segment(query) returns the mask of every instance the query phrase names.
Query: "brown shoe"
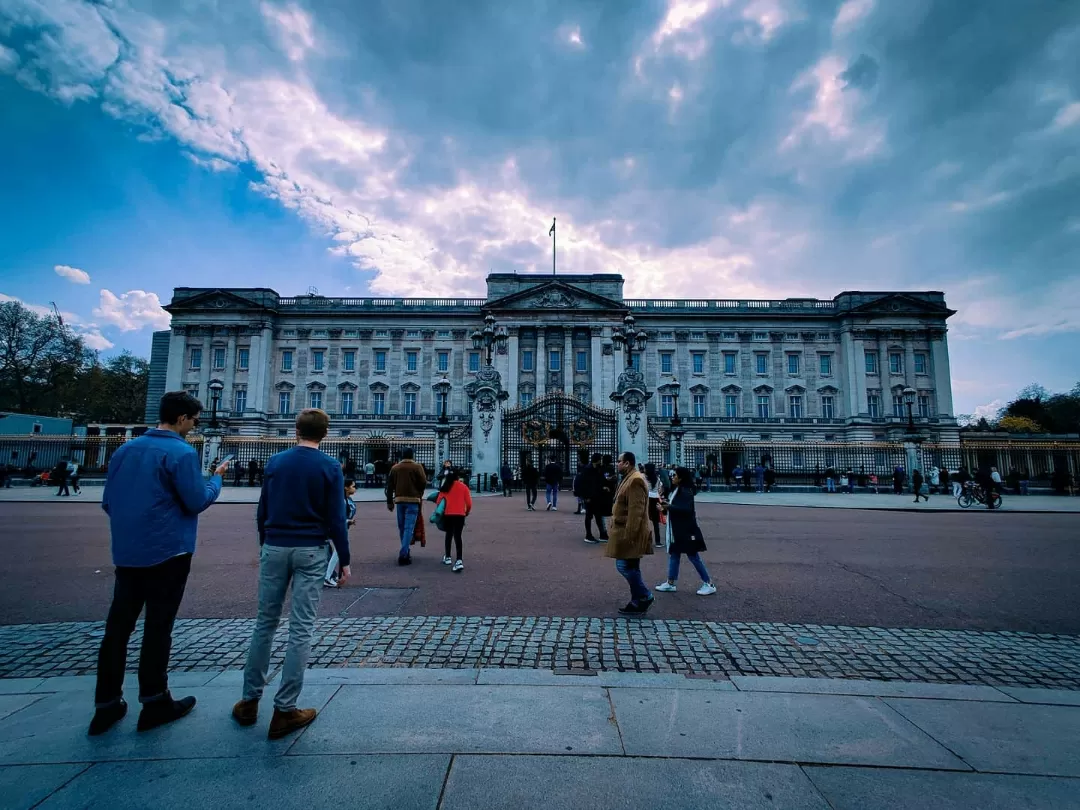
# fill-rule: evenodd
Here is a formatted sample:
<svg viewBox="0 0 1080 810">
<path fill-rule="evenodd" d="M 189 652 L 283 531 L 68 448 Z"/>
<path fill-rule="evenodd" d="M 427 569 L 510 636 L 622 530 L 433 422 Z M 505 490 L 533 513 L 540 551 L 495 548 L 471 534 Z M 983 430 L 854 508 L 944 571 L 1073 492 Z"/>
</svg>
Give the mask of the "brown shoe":
<svg viewBox="0 0 1080 810">
<path fill-rule="evenodd" d="M 316 709 L 296 709 L 285 711 L 275 708 L 268 734 L 269 739 L 279 739 L 310 724 L 316 717 L 317 713 Z"/>
<path fill-rule="evenodd" d="M 234 705 L 232 712 L 232 716 L 237 723 L 242 726 L 249 726 L 253 725 L 257 722 L 259 701 L 256 698 L 251 700 L 241 700 Z"/>
</svg>

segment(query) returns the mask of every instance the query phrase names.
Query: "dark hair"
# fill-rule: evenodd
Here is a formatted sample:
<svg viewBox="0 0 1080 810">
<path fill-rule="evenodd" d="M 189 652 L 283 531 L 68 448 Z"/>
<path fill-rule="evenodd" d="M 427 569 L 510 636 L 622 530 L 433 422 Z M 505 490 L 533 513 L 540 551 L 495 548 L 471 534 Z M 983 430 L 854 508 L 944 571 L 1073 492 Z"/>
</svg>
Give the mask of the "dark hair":
<svg viewBox="0 0 1080 810">
<path fill-rule="evenodd" d="M 405 447 L 401 452 L 401 459 L 413 459 L 414 455 L 414 450 L 410 447 Z"/>
<path fill-rule="evenodd" d="M 344 480 L 344 485 L 346 488 L 350 486 L 354 486 L 355 484 L 355 479 L 351 478 L 347 478 L 345 479 Z"/>
<path fill-rule="evenodd" d="M 448 493 L 453 484 L 460 479 L 456 470 L 451 469 L 444 477 L 443 481 L 438 490 L 442 493 Z"/>
<path fill-rule="evenodd" d="M 620 459 L 625 461 L 633 467 L 636 467 L 636 457 L 634 453 L 630 451 L 625 451 L 620 454 Z"/>
<path fill-rule="evenodd" d="M 159 411 L 159 423 L 173 425 L 177 424 L 181 417 L 187 416 L 193 418 L 198 416 L 203 409 L 200 401 L 185 391 L 175 391 L 164 394 L 160 400 Z"/>
<path fill-rule="evenodd" d="M 657 470 L 655 464 L 651 462 L 644 464 L 644 473 L 649 483 L 655 485 L 658 480 Z"/>
<path fill-rule="evenodd" d="M 597 453 L 593 453 L 591 457 L 591 463 L 595 464 L 602 462 L 602 458 L 601 454 Z"/>
<path fill-rule="evenodd" d="M 328 432 L 330 419 L 327 413 L 320 409 L 310 409 L 301 410 L 296 419 L 296 430 L 299 437 L 304 440 L 318 442 L 325 438 Z"/>
<path fill-rule="evenodd" d="M 688 487 L 692 493 L 695 487 L 694 482 L 695 480 L 694 475 L 690 469 L 684 466 L 676 466 L 674 472 L 680 481 L 680 488 Z"/>
</svg>

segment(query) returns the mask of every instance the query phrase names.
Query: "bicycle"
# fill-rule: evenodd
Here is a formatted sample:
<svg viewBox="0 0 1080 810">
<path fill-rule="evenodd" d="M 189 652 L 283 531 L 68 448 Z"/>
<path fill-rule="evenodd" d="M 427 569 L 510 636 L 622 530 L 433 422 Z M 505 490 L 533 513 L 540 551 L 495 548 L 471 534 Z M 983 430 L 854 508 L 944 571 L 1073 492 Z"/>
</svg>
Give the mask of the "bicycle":
<svg viewBox="0 0 1080 810">
<path fill-rule="evenodd" d="M 961 508 L 967 508 L 976 503 L 985 504 L 986 500 L 982 487 L 976 484 L 969 483 L 965 483 L 957 499 L 958 503 Z M 997 491 L 993 491 L 993 509 L 1001 508 L 1003 502 L 1002 497 Z"/>
</svg>

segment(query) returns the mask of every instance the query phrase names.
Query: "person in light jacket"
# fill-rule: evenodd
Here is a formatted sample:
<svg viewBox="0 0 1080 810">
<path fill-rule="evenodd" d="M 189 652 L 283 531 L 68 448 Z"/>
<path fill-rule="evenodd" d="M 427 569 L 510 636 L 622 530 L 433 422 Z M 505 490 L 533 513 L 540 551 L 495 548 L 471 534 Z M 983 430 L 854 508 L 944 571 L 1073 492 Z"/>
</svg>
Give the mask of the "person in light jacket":
<svg viewBox="0 0 1080 810">
<path fill-rule="evenodd" d="M 655 590 L 662 592 L 676 592 L 681 556 L 685 554 L 700 576 L 703 584 L 697 591 L 698 595 L 711 595 L 716 593 L 716 588 L 699 554 L 707 549 L 697 522 L 691 473 L 686 467 L 678 467 L 672 479 L 673 493 L 661 501 L 660 509 L 668 518 L 666 536 L 668 555 L 668 580 L 656 586 Z"/>
</svg>

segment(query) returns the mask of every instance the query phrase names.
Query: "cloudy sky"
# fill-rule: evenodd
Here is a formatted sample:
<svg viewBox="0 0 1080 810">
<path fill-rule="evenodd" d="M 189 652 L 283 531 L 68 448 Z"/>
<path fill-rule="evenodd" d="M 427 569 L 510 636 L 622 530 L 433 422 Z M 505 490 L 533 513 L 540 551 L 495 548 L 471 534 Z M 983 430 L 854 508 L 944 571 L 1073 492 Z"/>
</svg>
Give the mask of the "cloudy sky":
<svg viewBox="0 0 1080 810">
<path fill-rule="evenodd" d="M 316 285 L 324 294 L 479 295 L 487 271 L 547 271 L 551 216 L 559 216 L 560 267 L 573 272 L 621 272 L 631 296 L 827 297 L 849 289 L 937 289 L 957 311 L 950 328 L 956 410 L 969 413 L 1035 380 L 1054 390 L 1072 387 L 1080 371 L 1080 3 L 1058 0 L 519 0 L 336 0 L 0 0 L 0 296 L 44 307 L 54 300 L 96 348 L 148 353 L 150 331 L 169 322 L 161 307 L 175 286 L 269 286 L 290 295 Z"/>
</svg>

